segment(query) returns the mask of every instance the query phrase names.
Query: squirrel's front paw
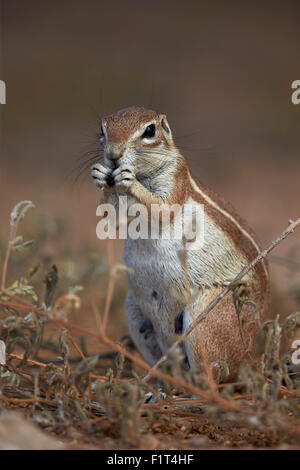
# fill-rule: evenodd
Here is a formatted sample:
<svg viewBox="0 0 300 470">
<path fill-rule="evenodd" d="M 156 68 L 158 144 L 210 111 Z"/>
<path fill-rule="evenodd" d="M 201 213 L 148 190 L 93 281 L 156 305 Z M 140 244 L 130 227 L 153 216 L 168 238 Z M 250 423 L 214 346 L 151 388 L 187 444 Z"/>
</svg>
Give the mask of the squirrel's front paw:
<svg viewBox="0 0 300 470">
<path fill-rule="evenodd" d="M 128 164 L 123 164 L 125 165 L 120 165 L 117 169 L 113 171 L 112 176 L 114 180 L 114 184 L 117 190 L 124 191 L 122 192 L 127 192 L 136 180 L 134 167 L 133 166 Z"/>
<path fill-rule="evenodd" d="M 114 184 L 114 178 L 113 180 L 111 169 L 106 168 L 106 167 L 101 164 L 98 163 L 93 165 L 91 168 L 91 175 L 93 178 L 95 184 L 102 189 L 103 188 L 111 186 Z"/>
</svg>

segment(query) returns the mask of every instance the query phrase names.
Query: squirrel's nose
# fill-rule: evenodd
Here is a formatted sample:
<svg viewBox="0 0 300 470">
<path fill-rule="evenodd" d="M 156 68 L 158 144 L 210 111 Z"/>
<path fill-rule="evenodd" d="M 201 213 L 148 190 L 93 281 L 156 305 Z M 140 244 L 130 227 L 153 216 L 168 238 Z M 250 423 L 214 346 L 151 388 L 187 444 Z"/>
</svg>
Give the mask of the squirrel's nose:
<svg viewBox="0 0 300 470">
<path fill-rule="evenodd" d="M 108 159 L 114 161 L 120 159 L 122 156 L 122 152 L 118 152 L 114 151 L 112 152 L 107 152 L 106 155 Z"/>
<path fill-rule="evenodd" d="M 123 158 L 122 157 L 124 153 L 124 146 L 117 143 L 109 143 L 106 145 L 105 152 L 105 153 L 108 159 L 112 161 L 115 161 L 121 158 Z"/>
</svg>

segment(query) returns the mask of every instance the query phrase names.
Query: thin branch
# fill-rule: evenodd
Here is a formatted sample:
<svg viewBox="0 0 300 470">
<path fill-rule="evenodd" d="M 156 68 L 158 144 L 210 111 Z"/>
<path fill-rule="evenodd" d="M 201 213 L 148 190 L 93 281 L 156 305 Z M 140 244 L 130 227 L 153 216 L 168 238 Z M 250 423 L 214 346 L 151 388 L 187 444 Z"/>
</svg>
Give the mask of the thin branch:
<svg viewBox="0 0 300 470">
<path fill-rule="evenodd" d="M 95 303 L 92 301 L 91 303 L 92 311 L 94 315 L 96 325 L 97 329 L 99 332 L 99 334 L 104 334 L 103 325 L 103 320 L 100 312 Z"/>
<path fill-rule="evenodd" d="M 49 363 L 45 363 L 38 361 L 30 359 L 27 359 L 27 363 L 35 365 L 44 368 L 48 367 Z M 108 381 L 109 380 L 107 376 L 101 376 L 93 374 L 89 374 L 91 378 L 100 379 L 104 381 Z M 24 358 L 20 355 L 12 353 L 9 353 L 9 357 L 18 359 L 18 360 L 22 361 L 23 359 Z M 114 382 L 120 383 L 126 380 L 115 378 L 110 379 Z M 63 370 L 60 366 L 56 368 L 62 372 Z M 27 374 L 31 375 L 27 370 L 26 373 Z"/>
<path fill-rule="evenodd" d="M 4 260 L 2 273 L 1 284 L 1 290 L 4 291 L 5 289 L 7 273 L 9 259 L 12 251 L 15 245 L 17 232 L 19 223 L 23 218 L 29 208 L 34 207 L 31 201 L 20 201 L 22 202 L 16 205 L 10 215 L 10 232 L 8 245 Z M 17 210 L 21 210 L 18 213 Z"/>
<path fill-rule="evenodd" d="M 239 281 L 262 260 L 281 242 L 300 225 L 300 217 L 295 221 L 289 221 L 288 227 L 273 241 L 270 244 L 266 249 L 259 253 L 255 259 L 242 269 L 242 271 L 230 282 L 226 288 L 207 305 L 189 327 L 173 344 L 168 350 L 152 368 L 149 372 L 143 379 L 144 382 L 148 381 L 153 373 L 162 363 L 168 359 L 168 357 L 187 337 L 200 323 L 217 304 L 227 295 L 236 284 L 237 281 Z"/>
<path fill-rule="evenodd" d="M 3 265 L 2 277 L 1 282 L 1 290 L 3 291 L 5 288 L 7 273 L 9 259 L 13 248 L 17 231 L 18 220 L 20 217 L 20 215 L 15 223 L 15 225 L 11 225 L 9 240 L 7 249 Z"/>
<path fill-rule="evenodd" d="M 81 349 L 77 344 L 72 336 L 70 332 L 69 333 L 68 337 L 70 341 L 74 348 L 80 356 L 83 361 L 85 358 L 84 354 Z"/>
</svg>

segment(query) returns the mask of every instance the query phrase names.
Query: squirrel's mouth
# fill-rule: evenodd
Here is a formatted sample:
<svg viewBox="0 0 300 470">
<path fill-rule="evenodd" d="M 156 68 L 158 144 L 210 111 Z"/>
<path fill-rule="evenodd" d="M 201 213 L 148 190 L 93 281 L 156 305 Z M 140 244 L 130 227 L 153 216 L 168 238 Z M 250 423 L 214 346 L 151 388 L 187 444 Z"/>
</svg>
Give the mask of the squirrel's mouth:
<svg viewBox="0 0 300 470">
<path fill-rule="evenodd" d="M 106 181 L 107 185 L 111 187 L 112 186 L 114 185 L 114 179 L 112 175 L 113 174 L 108 174 L 106 177 Z"/>
</svg>

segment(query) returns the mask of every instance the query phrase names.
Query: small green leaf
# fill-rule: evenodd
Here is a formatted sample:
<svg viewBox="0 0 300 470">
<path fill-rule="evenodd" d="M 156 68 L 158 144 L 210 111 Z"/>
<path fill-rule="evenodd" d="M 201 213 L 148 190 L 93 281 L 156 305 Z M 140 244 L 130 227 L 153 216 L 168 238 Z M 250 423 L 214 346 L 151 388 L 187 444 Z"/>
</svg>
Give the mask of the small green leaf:
<svg viewBox="0 0 300 470">
<path fill-rule="evenodd" d="M 81 285 L 75 285 L 77 286 L 70 287 L 69 290 L 69 294 L 76 294 L 84 290 L 84 287 Z"/>
<path fill-rule="evenodd" d="M 34 240 L 29 240 L 22 243 L 23 244 L 14 245 L 13 250 L 14 251 L 21 251 L 25 248 L 29 247 L 30 246 L 34 243 Z"/>
</svg>

